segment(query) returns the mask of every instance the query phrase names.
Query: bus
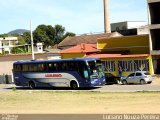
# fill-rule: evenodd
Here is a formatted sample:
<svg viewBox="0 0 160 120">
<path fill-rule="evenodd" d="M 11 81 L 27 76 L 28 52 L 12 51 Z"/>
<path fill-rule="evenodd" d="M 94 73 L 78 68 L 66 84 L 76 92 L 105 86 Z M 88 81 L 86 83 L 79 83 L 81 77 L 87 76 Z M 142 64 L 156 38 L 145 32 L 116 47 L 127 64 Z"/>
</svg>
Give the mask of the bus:
<svg viewBox="0 0 160 120">
<path fill-rule="evenodd" d="M 100 60 L 96 58 L 75 58 L 73 59 L 68 59 L 48 60 L 40 60 L 22 61 L 18 61 L 14 63 L 13 64 L 13 72 L 14 82 L 16 86 L 21 86 L 25 87 L 25 86 L 30 88 L 33 89 L 37 87 L 69 87 L 72 89 L 77 89 L 83 87 L 91 87 L 103 85 L 105 84 L 105 80 L 104 69 L 102 64 Z"/>
</svg>

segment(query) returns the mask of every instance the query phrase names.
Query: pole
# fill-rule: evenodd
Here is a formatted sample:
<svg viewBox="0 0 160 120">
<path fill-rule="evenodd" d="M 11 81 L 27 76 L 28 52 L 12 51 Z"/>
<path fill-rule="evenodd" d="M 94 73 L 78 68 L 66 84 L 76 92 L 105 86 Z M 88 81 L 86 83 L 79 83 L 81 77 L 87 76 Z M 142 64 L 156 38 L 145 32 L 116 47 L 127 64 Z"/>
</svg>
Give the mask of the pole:
<svg viewBox="0 0 160 120">
<path fill-rule="evenodd" d="M 111 33 L 110 22 L 109 17 L 108 4 L 108 0 L 103 0 L 104 8 L 104 32 L 107 33 Z"/>
<path fill-rule="evenodd" d="M 30 20 L 30 29 L 31 39 L 31 43 L 32 55 L 32 60 L 35 60 L 34 49 L 33 34 L 32 33 L 32 22 Z"/>
</svg>

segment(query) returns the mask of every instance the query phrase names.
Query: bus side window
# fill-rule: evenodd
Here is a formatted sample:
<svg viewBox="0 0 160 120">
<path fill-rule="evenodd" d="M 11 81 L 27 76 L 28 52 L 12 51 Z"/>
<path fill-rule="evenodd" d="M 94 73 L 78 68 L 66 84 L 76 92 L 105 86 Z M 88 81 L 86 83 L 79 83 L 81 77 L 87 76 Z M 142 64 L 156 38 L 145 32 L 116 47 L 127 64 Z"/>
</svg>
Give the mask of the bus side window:
<svg viewBox="0 0 160 120">
<path fill-rule="evenodd" d="M 48 71 L 57 71 L 58 69 L 58 64 L 56 63 L 49 63 L 47 64 L 48 68 Z"/>
<path fill-rule="evenodd" d="M 41 71 L 39 72 L 46 70 L 44 68 L 44 64 L 38 64 L 38 71 Z"/>
<path fill-rule="evenodd" d="M 22 69 L 21 65 L 14 65 L 14 71 L 18 72 L 23 70 Z"/>
<path fill-rule="evenodd" d="M 24 64 L 23 66 L 22 64 L 22 71 L 24 72 L 28 72 L 29 71 L 29 67 L 28 69 L 29 65 L 28 64 Z"/>
<path fill-rule="evenodd" d="M 78 70 L 82 78 L 88 79 L 89 77 L 89 75 L 85 62 L 78 62 Z"/>
<path fill-rule="evenodd" d="M 52 69 L 52 64 L 50 62 L 48 65 L 48 71 L 51 71 Z"/>
<path fill-rule="evenodd" d="M 88 71 L 86 70 L 84 70 L 84 78 L 88 79 L 89 77 Z"/>
</svg>

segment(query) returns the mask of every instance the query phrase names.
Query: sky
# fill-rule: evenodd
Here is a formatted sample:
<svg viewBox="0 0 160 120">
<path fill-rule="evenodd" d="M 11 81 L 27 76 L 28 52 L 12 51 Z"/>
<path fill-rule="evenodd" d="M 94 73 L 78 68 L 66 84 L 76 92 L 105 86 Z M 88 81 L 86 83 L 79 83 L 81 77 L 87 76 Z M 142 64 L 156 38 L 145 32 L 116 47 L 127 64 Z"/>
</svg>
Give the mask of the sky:
<svg viewBox="0 0 160 120">
<path fill-rule="evenodd" d="M 0 34 L 8 33 L 9 32 L 16 29 L 30 29 L 30 20 L 32 21 L 32 25 L 33 31 L 38 25 L 42 24 L 49 25 L 55 26 L 53 25 L 59 24 L 65 27 L 67 32 L 72 32 L 78 34 L 96 33 L 100 33 L 104 31 L 104 21 L 103 0 L 0 0 Z M 125 21 L 146 21 L 146 23 L 148 19 L 147 14 L 147 0 L 109 0 L 109 6 L 110 22 L 113 23 Z"/>
</svg>

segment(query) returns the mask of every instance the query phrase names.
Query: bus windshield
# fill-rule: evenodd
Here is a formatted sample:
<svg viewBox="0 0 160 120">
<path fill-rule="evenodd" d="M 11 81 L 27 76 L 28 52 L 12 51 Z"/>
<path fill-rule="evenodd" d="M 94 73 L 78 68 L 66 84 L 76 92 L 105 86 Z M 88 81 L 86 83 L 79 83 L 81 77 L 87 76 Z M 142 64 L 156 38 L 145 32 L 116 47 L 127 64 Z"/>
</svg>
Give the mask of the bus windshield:
<svg viewBox="0 0 160 120">
<path fill-rule="evenodd" d="M 89 68 L 90 76 L 93 80 L 94 77 L 94 79 L 97 78 L 101 78 L 105 76 L 104 73 L 104 68 L 101 62 L 97 61 L 89 61 L 88 64 Z"/>
</svg>

